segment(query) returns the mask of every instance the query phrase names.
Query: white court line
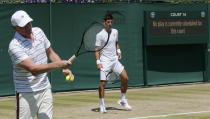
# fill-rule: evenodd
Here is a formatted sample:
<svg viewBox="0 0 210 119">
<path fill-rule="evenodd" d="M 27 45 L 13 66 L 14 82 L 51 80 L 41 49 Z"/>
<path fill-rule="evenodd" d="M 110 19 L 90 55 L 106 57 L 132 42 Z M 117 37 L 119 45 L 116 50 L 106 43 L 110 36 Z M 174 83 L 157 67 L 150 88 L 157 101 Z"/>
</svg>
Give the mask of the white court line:
<svg viewBox="0 0 210 119">
<path fill-rule="evenodd" d="M 139 117 L 127 118 L 130 119 L 147 119 L 152 118 L 165 117 L 174 116 L 187 115 L 195 114 L 208 113 L 210 112 L 210 109 L 209 111 L 205 111 L 193 112 L 179 113 L 170 114 L 162 115 L 148 116 L 143 117 Z"/>
</svg>

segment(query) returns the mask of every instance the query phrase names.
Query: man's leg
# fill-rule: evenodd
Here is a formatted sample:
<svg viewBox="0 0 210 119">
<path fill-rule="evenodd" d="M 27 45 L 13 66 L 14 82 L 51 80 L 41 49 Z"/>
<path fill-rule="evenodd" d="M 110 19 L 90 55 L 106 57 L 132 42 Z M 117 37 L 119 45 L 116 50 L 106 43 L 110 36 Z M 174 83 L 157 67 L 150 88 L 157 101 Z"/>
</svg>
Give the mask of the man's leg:
<svg viewBox="0 0 210 119">
<path fill-rule="evenodd" d="M 121 83 L 121 92 L 122 94 L 126 94 L 128 85 L 128 77 L 127 73 L 125 69 L 122 69 L 124 70 L 120 73 L 119 77 L 120 75 Z"/>
<path fill-rule="evenodd" d="M 99 85 L 98 91 L 99 93 L 99 111 L 102 113 L 106 113 L 107 112 L 105 106 L 104 98 L 105 94 L 105 89 L 106 81 L 104 80 L 100 80 Z"/>
<path fill-rule="evenodd" d="M 117 102 L 127 110 L 132 110 L 132 108 L 128 103 L 126 98 L 126 94 L 128 85 L 128 77 L 127 73 L 125 69 L 122 69 L 124 70 L 120 73 L 121 85 L 121 99 Z"/>
<path fill-rule="evenodd" d="M 125 97 L 126 91 L 127 93 L 128 81 L 128 76 L 126 71 L 123 65 L 118 61 L 116 61 L 114 65 L 113 70 L 117 75 L 119 75 L 121 82 L 121 100 L 123 99 L 127 99 Z"/>
<path fill-rule="evenodd" d="M 103 67 L 100 69 L 100 75 L 99 90 L 98 88 L 99 94 L 99 109 L 101 110 L 98 110 L 102 113 L 106 113 L 106 111 L 107 113 L 104 99 L 105 95 L 105 88 L 107 80 L 106 77 L 107 72 L 106 74 L 106 72 L 110 70 L 112 66 L 112 63 L 110 62 L 102 62 L 104 61 L 101 62 Z"/>
<path fill-rule="evenodd" d="M 17 106 L 17 111 L 18 109 L 17 116 L 19 116 L 19 118 L 17 119 L 33 119 L 35 116 L 38 109 L 37 105 L 36 104 L 35 93 L 18 93 L 17 98 L 20 98 L 16 100 L 19 101 L 16 103 L 20 102 L 19 103 Z"/>
<path fill-rule="evenodd" d="M 42 91 L 40 91 L 39 95 L 37 95 L 39 109 L 38 112 L 38 118 L 41 119 L 53 119 L 52 115 L 53 111 L 53 99 L 51 89 L 46 89 Z"/>
<path fill-rule="evenodd" d="M 102 80 L 99 82 L 99 98 L 104 98 L 105 93 L 104 89 L 105 91 L 105 87 L 106 81 Z"/>
</svg>

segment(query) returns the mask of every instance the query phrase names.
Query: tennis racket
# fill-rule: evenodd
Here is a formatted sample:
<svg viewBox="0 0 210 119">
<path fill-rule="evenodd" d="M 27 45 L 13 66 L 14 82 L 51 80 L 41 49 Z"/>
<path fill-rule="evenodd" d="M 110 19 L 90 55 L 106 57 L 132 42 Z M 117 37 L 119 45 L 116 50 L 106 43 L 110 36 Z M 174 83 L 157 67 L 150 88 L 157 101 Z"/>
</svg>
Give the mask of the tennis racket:
<svg viewBox="0 0 210 119">
<path fill-rule="evenodd" d="M 99 33 L 103 28 L 104 30 L 104 25 L 101 23 L 94 21 L 96 22 L 92 22 L 85 30 L 82 35 L 82 39 L 79 47 L 75 54 L 70 57 L 68 61 L 72 63 L 74 62 L 77 57 L 83 54 L 89 53 L 92 52 L 100 51 L 101 50 L 108 44 L 110 35 L 111 32 L 107 32 L 108 36 L 106 42 L 100 47 L 96 47 L 95 45 L 96 41 L 96 37 L 97 33 Z M 66 77 L 67 78 L 68 74 Z"/>
<path fill-rule="evenodd" d="M 71 57 L 68 61 L 73 62 L 74 62 L 77 57 L 83 54 L 93 52 L 99 51 L 103 49 L 108 43 L 110 35 L 110 33 L 108 33 L 107 41 L 106 42 L 103 46 L 99 47 L 97 47 L 95 46 L 96 38 L 96 34 L 100 32 L 104 27 L 104 25 L 98 22 L 92 22 L 85 30 L 83 33 L 81 42 L 79 47 L 76 53 L 72 56 Z"/>
</svg>

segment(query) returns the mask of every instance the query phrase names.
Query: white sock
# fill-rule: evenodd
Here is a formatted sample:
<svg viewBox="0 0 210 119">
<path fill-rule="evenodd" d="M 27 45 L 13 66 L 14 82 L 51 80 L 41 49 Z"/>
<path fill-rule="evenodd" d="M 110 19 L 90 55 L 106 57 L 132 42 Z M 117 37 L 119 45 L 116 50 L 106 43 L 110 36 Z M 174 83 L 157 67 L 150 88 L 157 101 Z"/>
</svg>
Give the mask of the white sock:
<svg viewBox="0 0 210 119">
<path fill-rule="evenodd" d="M 105 106 L 104 99 L 105 98 L 100 98 L 99 101 L 99 105 L 101 106 Z"/>
<path fill-rule="evenodd" d="M 121 100 L 125 100 L 126 98 L 126 94 L 125 93 L 121 93 Z"/>
</svg>

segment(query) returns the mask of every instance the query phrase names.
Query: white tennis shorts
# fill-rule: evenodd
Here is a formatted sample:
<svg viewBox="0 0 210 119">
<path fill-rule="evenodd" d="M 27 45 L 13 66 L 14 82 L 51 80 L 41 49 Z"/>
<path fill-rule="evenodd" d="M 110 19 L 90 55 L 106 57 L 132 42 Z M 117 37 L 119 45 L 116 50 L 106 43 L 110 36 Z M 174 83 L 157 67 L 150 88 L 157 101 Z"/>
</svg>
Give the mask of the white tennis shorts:
<svg viewBox="0 0 210 119">
<path fill-rule="evenodd" d="M 106 79 L 107 72 L 108 73 L 111 71 L 117 74 L 118 75 L 120 75 L 124 69 L 124 66 L 118 61 L 120 60 L 116 60 L 112 61 L 101 61 L 101 63 L 103 67 L 100 72 L 100 80 L 108 80 L 110 79 Z"/>
<path fill-rule="evenodd" d="M 53 119 L 52 116 L 53 101 L 52 97 L 51 88 L 50 90 L 49 88 L 44 90 L 32 93 L 19 93 L 19 99 L 20 103 L 19 112 L 19 119 L 32 119 L 37 115 L 39 119 Z"/>
</svg>

